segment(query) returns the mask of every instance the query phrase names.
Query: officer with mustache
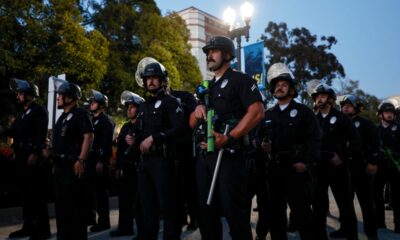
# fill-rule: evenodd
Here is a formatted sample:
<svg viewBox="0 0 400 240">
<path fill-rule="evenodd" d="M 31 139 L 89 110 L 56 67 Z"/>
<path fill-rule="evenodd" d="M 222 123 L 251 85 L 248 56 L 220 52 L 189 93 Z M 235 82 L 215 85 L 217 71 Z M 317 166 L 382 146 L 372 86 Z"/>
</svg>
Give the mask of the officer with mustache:
<svg viewBox="0 0 400 240">
<path fill-rule="evenodd" d="M 150 240 L 156 240 L 158 236 L 160 216 L 164 216 L 164 225 L 163 240 L 175 240 L 180 239 L 181 227 L 178 221 L 177 211 L 175 171 L 174 165 L 176 156 L 172 155 L 171 144 L 175 144 L 175 139 L 182 137 L 185 125 L 184 115 L 183 111 L 176 98 L 167 93 L 168 77 L 168 73 L 163 65 L 158 62 L 154 62 L 146 65 L 140 76 L 145 90 L 151 95 L 139 107 L 137 121 L 135 128 L 135 136 L 130 136 L 128 140 L 133 140 L 137 146 L 141 154 L 141 159 L 138 168 L 138 185 L 139 199 L 144 219 L 143 239 Z"/>
<path fill-rule="evenodd" d="M 354 125 L 348 117 L 333 107 L 336 97 L 335 91 L 329 86 L 323 83 L 319 83 L 314 89 L 311 95 L 315 103 L 316 114 L 319 122 L 322 133 L 322 138 L 321 155 L 320 160 L 317 164 L 315 174 L 316 180 L 314 192 L 314 201 L 313 208 L 317 235 L 317 239 L 327 239 L 326 224 L 326 219 L 329 206 L 328 189 L 330 187 L 337 203 L 342 221 L 341 230 L 330 233 L 331 237 L 335 237 L 342 234 L 349 240 L 354 240 L 358 239 L 357 223 L 351 190 L 351 185 L 349 169 L 349 162 L 361 147 L 361 139 Z"/>
<path fill-rule="evenodd" d="M 228 148 L 230 151 L 225 151 L 221 161 L 220 173 L 217 179 L 215 195 L 209 207 L 207 201 L 214 170 L 218 156 L 218 151 L 208 154 L 197 162 L 197 180 L 199 203 L 199 226 L 203 240 L 222 239 L 222 224 L 220 220 L 220 211 L 226 217 L 229 224 L 232 240 L 251 240 L 252 236 L 249 221 L 246 194 L 247 181 L 246 158 L 246 149 L 245 144 L 249 144 L 247 133 L 262 120 L 264 113 L 262 99 L 255 80 L 246 74 L 233 70 L 230 66 L 230 62 L 234 57 L 234 45 L 231 39 L 221 36 L 210 37 L 203 50 L 207 58 L 207 66 L 210 71 L 214 72 L 215 76 L 211 81 L 210 94 L 210 106 L 214 109 L 218 119 L 214 127 L 215 149 Z M 206 112 L 205 105 L 199 104 L 191 115 L 190 124 L 192 128 L 196 128 L 198 124 L 206 119 Z M 229 133 L 224 136 L 225 126 L 229 125 Z"/>
<path fill-rule="evenodd" d="M 263 135 L 263 142 L 260 144 L 268 159 L 267 177 L 270 189 L 271 205 L 271 239 L 287 239 L 287 218 L 286 213 L 287 203 L 291 208 L 291 210 L 299 220 L 298 225 L 301 239 L 315 239 L 315 233 L 313 217 L 311 206 L 312 200 L 311 177 L 311 168 L 318 160 L 321 141 L 319 125 L 315 116 L 311 110 L 306 106 L 295 101 L 294 98 L 297 97 L 296 81 L 290 69 L 284 63 L 274 63 L 268 71 L 267 78 L 271 93 L 277 101 L 277 104 L 266 112 Z"/>
</svg>

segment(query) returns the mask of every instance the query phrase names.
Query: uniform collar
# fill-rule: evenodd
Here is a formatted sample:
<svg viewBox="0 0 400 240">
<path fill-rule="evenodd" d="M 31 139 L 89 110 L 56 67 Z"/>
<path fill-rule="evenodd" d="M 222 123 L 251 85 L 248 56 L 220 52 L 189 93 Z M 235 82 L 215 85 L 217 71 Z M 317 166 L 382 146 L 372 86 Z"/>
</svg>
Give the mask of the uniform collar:
<svg viewBox="0 0 400 240">
<path fill-rule="evenodd" d="M 233 70 L 230 66 L 223 74 L 219 79 L 220 80 L 216 81 L 216 77 L 214 75 L 213 81 L 212 79 L 213 83 L 220 83 L 221 81 L 221 80 L 225 79 L 229 79 L 230 74 L 234 71 Z"/>
<path fill-rule="evenodd" d="M 279 105 L 280 104 L 276 104 L 274 107 L 274 109 L 275 111 L 284 112 L 292 109 L 296 103 L 294 99 L 292 99 L 288 104 L 286 108 L 282 110 L 281 109 Z"/>
</svg>

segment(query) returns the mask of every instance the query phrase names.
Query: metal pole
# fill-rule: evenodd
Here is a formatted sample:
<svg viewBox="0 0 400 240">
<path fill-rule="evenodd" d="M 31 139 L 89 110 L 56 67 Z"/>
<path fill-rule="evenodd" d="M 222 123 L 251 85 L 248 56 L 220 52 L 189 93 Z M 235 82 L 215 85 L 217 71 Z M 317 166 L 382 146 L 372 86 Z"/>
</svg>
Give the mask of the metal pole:
<svg viewBox="0 0 400 240">
<path fill-rule="evenodd" d="M 236 52 L 237 57 L 237 61 L 238 71 L 239 71 L 243 70 L 241 68 L 241 36 L 239 33 L 236 37 L 237 43 L 237 48 L 236 50 L 237 54 Z"/>
<path fill-rule="evenodd" d="M 218 177 L 218 173 L 219 171 L 220 165 L 224 151 L 224 148 L 221 148 L 219 151 L 215 168 L 213 176 L 212 181 L 210 188 L 209 193 L 207 200 L 207 205 L 211 205 L 212 199 L 215 189 L 216 182 Z M 224 133 L 224 135 L 227 135 L 229 130 L 229 125 L 226 125 Z"/>
</svg>

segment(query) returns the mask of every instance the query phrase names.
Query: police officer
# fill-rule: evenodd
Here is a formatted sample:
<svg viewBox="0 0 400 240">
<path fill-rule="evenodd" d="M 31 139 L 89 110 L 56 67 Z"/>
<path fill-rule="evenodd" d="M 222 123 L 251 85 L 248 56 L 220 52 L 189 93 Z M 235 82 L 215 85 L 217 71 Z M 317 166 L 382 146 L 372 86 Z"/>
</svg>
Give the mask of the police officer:
<svg viewBox="0 0 400 240">
<path fill-rule="evenodd" d="M 268 175 L 268 179 L 271 195 L 271 205 L 272 210 L 271 215 L 271 239 L 287 239 L 287 219 L 286 210 L 288 202 L 292 212 L 302 221 L 298 222 L 301 239 L 316 239 L 311 208 L 311 197 L 312 193 L 311 184 L 311 167 L 318 160 L 320 144 L 320 132 L 318 123 L 316 118 L 312 111 L 304 105 L 296 102 L 293 98 L 297 97 L 296 82 L 294 76 L 286 65 L 282 63 L 275 63 L 269 69 L 267 75 L 267 80 L 269 84 L 271 93 L 278 102 L 275 106 L 268 110 L 265 115 L 265 128 L 263 141 L 261 145 L 269 158 Z"/>
<path fill-rule="evenodd" d="M 115 237 L 129 235 L 134 235 L 133 225 L 135 216 L 135 208 L 137 214 L 138 212 L 138 207 L 135 203 L 137 198 L 137 166 L 140 157 L 140 153 L 138 149 L 135 149 L 132 139 L 126 137 L 129 135 L 134 135 L 134 128 L 137 122 L 138 108 L 144 101 L 142 97 L 130 91 L 124 91 L 121 95 L 121 104 L 126 107 L 126 114 L 129 121 L 124 124 L 121 129 L 117 139 L 117 150 L 116 154 L 117 168 L 119 172 L 118 187 L 118 203 L 119 209 L 118 228 L 110 233 L 110 236 Z M 138 236 L 140 232 L 138 221 L 138 214 L 136 215 L 136 219 L 138 231 Z"/>
<path fill-rule="evenodd" d="M 218 153 L 218 151 L 207 155 L 198 161 L 197 168 L 197 177 L 199 204 L 199 225 L 202 239 L 222 239 L 222 227 L 219 214 L 220 210 L 227 219 L 230 228 L 230 232 L 233 240 L 248 240 L 252 238 L 249 222 L 246 196 L 247 178 L 247 172 L 245 166 L 245 149 L 244 144 L 249 144 L 245 135 L 262 120 L 264 111 L 261 96 L 256 83 L 251 77 L 240 72 L 233 71 L 230 66 L 230 61 L 235 57 L 233 42 L 228 38 L 221 36 L 211 37 L 203 49 L 207 57 L 207 66 L 210 71 L 214 72 L 215 76 L 211 81 L 211 86 L 209 91 L 210 99 L 210 106 L 214 109 L 218 120 L 214 127 L 215 149 L 229 148 L 229 151 L 225 151 L 221 162 L 220 170 L 216 185 L 215 196 L 210 206 L 206 205 Z M 206 112 L 205 105 L 199 104 L 191 115 L 190 124 L 193 129 L 202 121 L 206 120 Z M 228 135 L 223 134 L 226 125 L 230 125 Z"/>
<path fill-rule="evenodd" d="M 53 135 L 53 149 L 55 197 L 55 204 L 57 228 L 57 239 L 87 239 L 85 192 L 84 167 L 87 158 L 93 141 L 93 127 L 88 112 L 78 107 L 77 102 L 81 97 L 81 91 L 79 86 L 64 80 L 58 79 L 54 79 L 55 87 L 57 94 L 57 105 L 58 109 L 63 109 L 63 113 L 58 119 L 56 123 Z"/>
<path fill-rule="evenodd" d="M 197 105 L 196 99 L 192 93 L 186 91 L 169 88 L 169 93 L 177 99 L 183 109 L 185 120 L 185 127 L 183 137 L 178 139 L 175 145 L 174 150 L 177 156 L 177 160 L 175 165 L 177 173 L 178 187 L 179 185 L 178 195 L 180 203 L 178 207 L 182 220 L 183 225 L 187 225 L 187 230 L 195 230 L 198 226 L 197 195 L 195 176 L 195 161 L 193 149 L 193 131 L 189 124 L 190 116 L 195 109 Z M 188 224 L 187 220 L 187 215 L 189 215 L 190 221 Z"/>
<path fill-rule="evenodd" d="M 360 137 L 354 125 L 348 117 L 333 107 L 336 97 L 334 90 L 329 86 L 323 83 L 319 83 L 310 94 L 314 101 L 317 117 L 319 121 L 322 134 L 321 159 L 317 164 L 315 174 L 316 180 L 314 192 L 314 201 L 313 208 L 316 225 L 317 239 L 327 239 L 326 224 L 326 216 L 329 208 L 328 187 L 330 187 L 336 200 L 342 221 L 341 231 L 331 232 L 331 237 L 335 237 L 343 234 L 348 239 L 358 239 L 357 228 L 357 221 L 354 208 L 350 182 L 349 167 L 348 163 L 360 147 L 361 142 Z"/>
<path fill-rule="evenodd" d="M 134 139 L 135 143 L 138 144 L 141 154 L 141 160 L 139 164 L 138 177 L 139 199 L 143 214 L 144 222 L 143 238 L 147 240 L 156 240 L 158 235 L 159 227 L 159 216 L 164 216 L 164 225 L 163 240 L 176 240 L 180 238 L 181 226 L 178 222 L 177 215 L 176 187 L 174 163 L 174 156 L 171 156 L 171 147 L 170 145 L 174 143 L 174 139 L 181 137 L 184 129 L 184 116 L 183 111 L 177 100 L 166 92 L 168 81 L 168 74 L 164 67 L 158 62 L 154 62 L 145 66 L 144 70 L 140 76 L 146 91 L 151 95 L 144 103 L 139 106 L 139 110 Z"/>
<path fill-rule="evenodd" d="M 385 219 L 385 213 L 383 197 L 383 190 L 386 183 L 390 184 L 395 229 L 393 230 L 397 233 L 400 233 L 400 154 L 400 127 L 396 121 L 395 114 L 396 112 L 395 107 L 391 102 L 385 101 L 378 106 L 377 113 L 380 121 L 378 127 L 377 126 L 380 144 L 381 154 L 381 161 L 378 162 L 378 169 L 375 180 L 375 200 L 377 216 L 377 223 L 379 228 L 386 228 Z"/>
<path fill-rule="evenodd" d="M 39 97 L 39 90 L 36 85 L 27 81 L 14 78 L 10 80 L 10 89 L 17 94 L 16 98 L 21 107 L 21 110 L 9 129 L 6 131 L 6 135 L 13 138 L 13 148 L 16 155 L 15 157 L 18 168 L 18 177 L 22 195 L 23 226 L 20 230 L 10 233 L 9 237 L 13 238 L 29 236 L 33 239 L 46 239 L 50 237 L 50 230 L 48 213 L 45 188 L 45 170 L 43 166 L 43 159 L 40 154 L 45 145 L 45 140 L 47 135 L 48 115 L 46 109 L 36 103 L 36 98 Z"/>
<path fill-rule="evenodd" d="M 271 217 L 270 216 L 270 203 L 269 188 L 267 183 L 266 172 L 266 158 L 260 146 L 261 146 L 262 138 L 258 136 L 262 128 L 262 124 L 265 122 L 260 122 L 256 127 L 249 132 L 249 139 L 251 144 L 248 146 L 246 163 L 246 167 L 248 171 L 249 177 L 247 189 L 247 197 L 249 213 L 251 218 L 252 203 L 254 196 L 256 196 L 258 219 L 256 227 L 256 236 L 255 240 L 265 240 L 269 230 L 270 226 Z"/>
<path fill-rule="evenodd" d="M 92 121 L 94 129 L 94 138 L 93 145 L 90 151 L 85 167 L 85 178 L 87 182 L 88 206 L 88 211 L 95 213 L 88 219 L 89 223 L 93 219 L 95 224 L 90 229 L 91 232 L 96 232 L 105 230 L 110 228 L 109 203 L 108 188 L 107 190 L 109 171 L 109 162 L 112 152 L 112 147 L 115 124 L 113 120 L 104 112 L 108 106 L 108 97 L 100 92 L 92 89 L 88 98 L 90 111 L 92 115 Z M 97 212 L 98 220 L 96 224 L 96 217 L 95 212 Z"/>
<path fill-rule="evenodd" d="M 373 190 L 373 180 L 377 170 L 377 165 L 379 157 L 379 143 L 378 134 L 375 126 L 371 121 L 359 116 L 363 105 L 360 99 L 353 95 L 344 95 L 340 101 L 341 111 L 352 119 L 355 126 L 361 137 L 362 143 L 360 151 L 352 156 L 352 160 L 349 164 L 351 175 L 352 191 L 356 193 L 361 207 L 363 218 L 364 230 L 369 240 L 377 239 L 377 232 Z M 344 232 L 340 231 L 337 233 L 341 233 L 344 237 Z"/>
</svg>

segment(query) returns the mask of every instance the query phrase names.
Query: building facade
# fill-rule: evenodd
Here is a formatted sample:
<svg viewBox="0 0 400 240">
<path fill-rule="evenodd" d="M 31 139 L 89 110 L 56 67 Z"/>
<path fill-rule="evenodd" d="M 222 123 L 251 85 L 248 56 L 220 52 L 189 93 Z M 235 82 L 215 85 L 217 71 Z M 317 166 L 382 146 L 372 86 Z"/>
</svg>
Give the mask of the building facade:
<svg viewBox="0 0 400 240">
<path fill-rule="evenodd" d="M 198 62 L 202 75 L 204 79 L 211 79 L 213 76 L 213 74 L 207 70 L 206 63 L 206 57 L 202 50 L 209 38 L 213 36 L 218 35 L 229 36 L 229 27 L 222 20 L 207 13 L 194 7 L 189 7 L 177 12 L 182 18 L 186 23 L 187 27 L 190 31 L 190 37 L 189 42 L 192 47 L 191 52 L 196 58 Z"/>
</svg>

